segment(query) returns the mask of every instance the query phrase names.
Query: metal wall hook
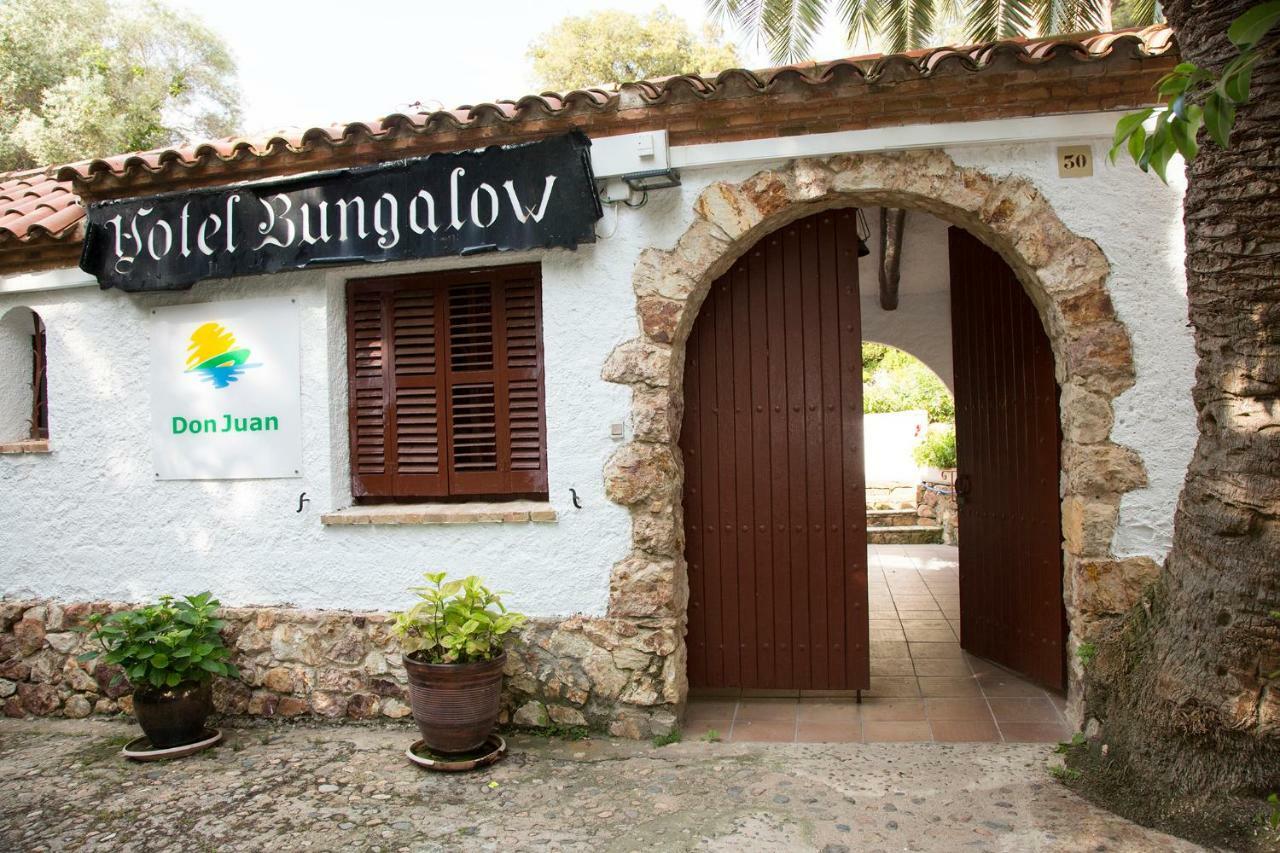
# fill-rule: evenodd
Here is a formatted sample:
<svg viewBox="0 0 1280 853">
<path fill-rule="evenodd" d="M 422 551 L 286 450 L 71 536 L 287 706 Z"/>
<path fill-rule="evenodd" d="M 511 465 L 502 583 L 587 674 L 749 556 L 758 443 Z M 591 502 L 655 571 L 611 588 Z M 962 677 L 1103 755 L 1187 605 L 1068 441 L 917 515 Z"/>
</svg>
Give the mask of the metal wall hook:
<svg viewBox="0 0 1280 853">
<path fill-rule="evenodd" d="M 310 502 L 310 499 L 306 497 L 306 492 L 302 492 L 299 496 L 298 509 L 297 507 L 296 513 L 300 513 L 303 511 L 304 505 Z"/>
<path fill-rule="evenodd" d="M 571 493 L 573 506 L 577 509 L 581 509 L 582 505 L 575 489 L 571 487 L 569 490 Z"/>
</svg>

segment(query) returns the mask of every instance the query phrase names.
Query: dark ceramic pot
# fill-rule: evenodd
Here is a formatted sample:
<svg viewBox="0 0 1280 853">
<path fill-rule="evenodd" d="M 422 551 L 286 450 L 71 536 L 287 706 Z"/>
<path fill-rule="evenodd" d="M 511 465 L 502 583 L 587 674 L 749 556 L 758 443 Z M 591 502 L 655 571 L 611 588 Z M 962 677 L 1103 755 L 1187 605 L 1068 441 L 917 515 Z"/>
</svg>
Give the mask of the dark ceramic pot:
<svg viewBox="0 0 1280 853">
<path fill-rule="evenodd" d="M 202 739 L 206 721 L 212 710 L 210 682 L 187 682 L 172 688 L 155 689 L 148 687 L 136 687 L 133 696 L 134 716 L 153 747 L 163 749 L 194 743 Z"/>
<path fill-rule="evenodd" d="M 411 707 L 425 745 L 436 753 L 459 753 L 479 749 L 495 726 L 499 715 L 503 673 L 506 657 L 505 652 L 493 660 L 473 663 L 455 664 L 422 663 L 407 655 L 403 660 L 408 676 Z"/>
</svg>

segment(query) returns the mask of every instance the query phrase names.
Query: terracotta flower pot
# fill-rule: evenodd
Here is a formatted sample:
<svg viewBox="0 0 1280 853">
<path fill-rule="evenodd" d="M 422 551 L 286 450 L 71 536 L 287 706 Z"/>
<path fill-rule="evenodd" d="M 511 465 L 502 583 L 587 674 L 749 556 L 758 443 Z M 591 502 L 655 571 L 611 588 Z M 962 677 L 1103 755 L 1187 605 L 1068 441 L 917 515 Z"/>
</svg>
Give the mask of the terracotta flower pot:
<svg viewBox="0 0 1280 853">
<path fill-rule="evenodd" d="M 502 681 L 506 656 L 505 652 L 494 659 L 481 662 L 458 664 L 422 663 L 407 655 L 403 660 L 408 675 L 410 701 L 414 717 L 426 746 L 437 753 L 460 753 L 480 748 L 495 726 L 499 715 Z"/>
<path fill-rule="evenodd" d="M 194 743 L 202 739 L 206 721 L 212 710 L 210 681 L 200 682 L 186 682 L 173 688 L 136 687 L 133 694 L 134 716 L 153 747 L 163 749 Z"/>
</svg>

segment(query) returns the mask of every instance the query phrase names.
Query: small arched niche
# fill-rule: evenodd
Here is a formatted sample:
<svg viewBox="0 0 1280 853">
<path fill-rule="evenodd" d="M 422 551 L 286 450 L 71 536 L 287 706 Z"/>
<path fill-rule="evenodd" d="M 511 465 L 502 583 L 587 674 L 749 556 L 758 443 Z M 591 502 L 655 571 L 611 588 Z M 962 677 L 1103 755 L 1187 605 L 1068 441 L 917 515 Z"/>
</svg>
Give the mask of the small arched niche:
<svg viewBox="0 0 1280 853">
<path fill-rule="evenodd" d="M 48 422 L 45 326 L 36 311 L 20 306 L 8 310 L 0 319 L 0 444 L 47 440 L 49 436 Z"/>
</svg>

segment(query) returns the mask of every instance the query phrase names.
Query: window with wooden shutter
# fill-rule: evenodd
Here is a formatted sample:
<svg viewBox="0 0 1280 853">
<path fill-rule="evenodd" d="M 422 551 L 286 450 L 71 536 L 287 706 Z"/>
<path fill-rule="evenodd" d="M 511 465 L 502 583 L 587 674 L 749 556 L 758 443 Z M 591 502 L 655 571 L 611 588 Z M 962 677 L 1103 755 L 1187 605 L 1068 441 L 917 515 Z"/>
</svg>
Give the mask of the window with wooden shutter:
<svg viewBox="0 0 1280 853">
<path fill-rule="evenodd" d="M 524 265 L 488 269 L 351 281 L 348 285 L 348 350 L 349 354 L 351 462 L 353 491 L 358 499 L 506 496 L 545 496 L 547 488 L 539 267 Z"/>
</svg>

